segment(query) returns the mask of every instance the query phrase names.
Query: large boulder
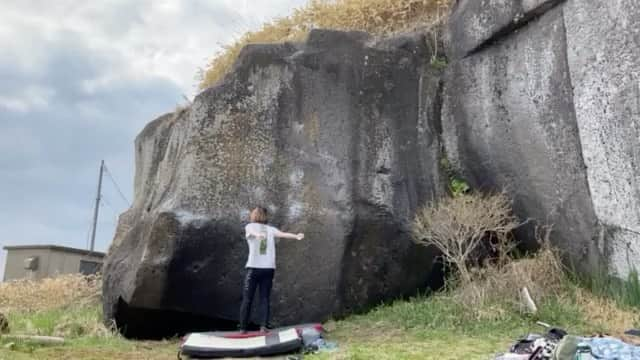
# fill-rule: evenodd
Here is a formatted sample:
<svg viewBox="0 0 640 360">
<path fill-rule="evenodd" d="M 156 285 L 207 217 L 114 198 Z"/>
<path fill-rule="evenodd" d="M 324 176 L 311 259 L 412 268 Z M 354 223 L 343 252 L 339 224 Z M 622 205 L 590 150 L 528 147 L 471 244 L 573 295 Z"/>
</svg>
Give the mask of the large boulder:
<svg viewBox="0 0 640 360">
<path fill-rule="evenodd" d="M 610 271 L 624 277 L 633 269 L 640 269 L 640 3 L 635 0 L 603 1 L 570 0 L 565 4 L 563 13 L 567 37 L 567 58 L 572 85 L 576 116 L 593 207 L 602 229 L 599 246 L 607 259 Z"/>
<path fill-rule="evenodd" d="M 389 298 L 412 293 L 428 285 L 434 254 L 412 243 L 408 234 L 408 223 L 417 207 L 443 193 L 438 164 L 440 146 L 435 128 L 439 117 L 439 74 L 423 61 L 428 58 L 424 37 L 414 35 L 378 42 L 364 34 L 314 30 L 305 44 L 251 45 L 244 49 L 233 71 L 219 84 L 198 95 L 190 107 L 162 117 L 149 124 L 136 139 L 135 203 L 122 217 L 104 267 L 104 309 L 106 320 L 114 320 L 125 335 L 135 337 L 161 337 L 188 330 L 233 326 L 238 315 L 247 249 L 242 230 L 252 206 L 263 205 L 270 209 L 272 223 L 285 230 L 305 232 L 307 238 L 302 242 L 282 240 L 278 245 L 277 269 L 272 299 L 274 322 L 278 324 L 323 320 L 363 308 Z"/>
<path fill-rule="evenodd" d="M 554 226 L 553 240 L 579 269 L 591 272 L 604 265 L 613 273 L 623 277 L 640 262 L 640 148 L 638 86 L 640 39 L 640 5 L 631 0 L 613 2 L 590 0 L 556 1 L 469 1 L 460 0 L 454 10 L 448 26 L 449 53 L 452 61 L 445 78 L 443 114 L 444 143 L 451 162 L 477 187 L 487 189 L 506 189 L 514 196 L 516 211 L 522 218 L 537 219 L 524 229 L 521 239 L 532 241 L 534 224 L 550 224 Z"/>
</svg>

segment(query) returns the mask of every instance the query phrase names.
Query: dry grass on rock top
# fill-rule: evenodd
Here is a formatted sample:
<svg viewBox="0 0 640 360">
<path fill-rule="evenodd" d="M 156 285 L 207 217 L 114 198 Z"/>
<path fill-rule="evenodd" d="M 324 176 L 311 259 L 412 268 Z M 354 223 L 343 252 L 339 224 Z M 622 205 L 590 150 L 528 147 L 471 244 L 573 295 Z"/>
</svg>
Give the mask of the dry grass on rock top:
<svg viewBox="0 0 640 360">
<path fill-rule="evenodd" d="M 312 0 L 304 7 L 294 10 L 292 14 L 265 24 L 259 30 L 248 32 L 231 44 L 227 45 L 213 57 L 201 75 L 200 89 L 204 89 L 217 83 L 231 68 L 242 48 L 248 44 L 265 43 L 276 43 L 288 41 L 302 41 L 311 29 L 321 28 L 351 31 L 363 31 L 377 35 L 386 35 L 402 31 L 429 28 L 436 26 L 446 16 L 451 0 L 336 0 L 330 1 Z"/>
</svg>

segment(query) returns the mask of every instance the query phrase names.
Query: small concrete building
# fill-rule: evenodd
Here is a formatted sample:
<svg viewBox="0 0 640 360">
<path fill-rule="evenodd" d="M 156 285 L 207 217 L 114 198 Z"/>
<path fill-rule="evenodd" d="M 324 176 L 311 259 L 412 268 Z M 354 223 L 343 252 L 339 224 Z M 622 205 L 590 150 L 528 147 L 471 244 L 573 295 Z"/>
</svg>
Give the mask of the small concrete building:
<svg viewBox="0 0 640 360">
<path fill-rule="evenodd" d="M 4 275 L 4 281 L 24 278 L 33 279 L 40 279 L 57 275 L 73 273 L 92 274 L 99 272 L 103 264 L 104 253 L 60 246 L 50 245 L 28 245 L 24 246 L 5 246 L 4 248 L 7 252 L 6 263 Z"/>
</svg>

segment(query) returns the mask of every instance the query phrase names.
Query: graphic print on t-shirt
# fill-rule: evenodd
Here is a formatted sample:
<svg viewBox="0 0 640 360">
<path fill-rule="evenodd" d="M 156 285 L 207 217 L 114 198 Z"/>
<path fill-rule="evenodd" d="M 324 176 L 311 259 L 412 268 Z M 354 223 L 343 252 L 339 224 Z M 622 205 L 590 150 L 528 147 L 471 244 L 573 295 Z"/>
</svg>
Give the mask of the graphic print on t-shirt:
<svg viewBox="0 0 640 360">
<path fill-rule="evenodd" d="M 251 268 L 275 269 L 275 243 L 274 234 L 278 232 L 279 230 L 271 226 L 257 223 L 251 223 L 246 225 L 246 239 L 249 249 L 249 253 L 246 267 Z M 260 239 L 253 234 L 261 234 L 266 236 L 260 238 Z"/>
<path fill-rule="evenodd" d="M 267 251 L 267 230 L 266 225 L 261 225 L 261 229 L 260 233 L 262 236 L 262 238 L 260 240 L 260 253 L 261 255 L 265 255 Z"/>
</svg>

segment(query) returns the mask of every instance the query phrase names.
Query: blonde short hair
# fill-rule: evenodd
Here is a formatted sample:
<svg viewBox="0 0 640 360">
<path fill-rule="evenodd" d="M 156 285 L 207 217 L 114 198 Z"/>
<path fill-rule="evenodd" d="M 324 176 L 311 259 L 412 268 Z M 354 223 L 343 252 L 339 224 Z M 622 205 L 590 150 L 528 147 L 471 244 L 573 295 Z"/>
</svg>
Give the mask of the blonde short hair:
<svg viewBox="0 0 640 360">
<path fill-rule="evenodd" d="M 262 207 L 256 207 L 251 211 L 250 216 L 250 221 L 256 223 L 266 224 L 267 222 L 267 209 Z"/>
</svg>

